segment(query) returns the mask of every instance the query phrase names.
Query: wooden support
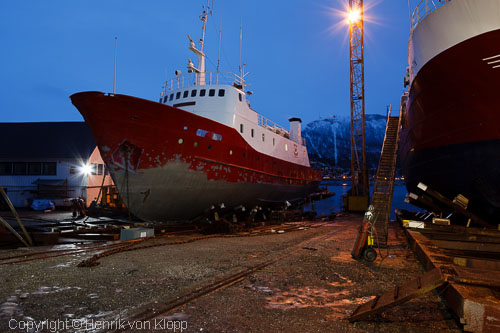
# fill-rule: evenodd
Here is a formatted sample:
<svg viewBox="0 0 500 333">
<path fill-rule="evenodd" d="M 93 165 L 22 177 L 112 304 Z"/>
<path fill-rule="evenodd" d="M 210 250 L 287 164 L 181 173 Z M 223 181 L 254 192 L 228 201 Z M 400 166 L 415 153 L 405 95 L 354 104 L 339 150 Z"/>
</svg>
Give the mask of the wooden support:
<svg viewBox="0 0 500 333">
<path fill-rule="evenodd" d="M 18 214 L 2 186 L 0 184 L 0 192 L 7 203 L 11 211 L 15 217 L 27 240 L 30 245 L 32 246 L 33 244 L 32 240 L 29 234 L 22 223 Z"/>
<path fill-rule="evenodd" d="M 460 250 L 464 251 L 485 252 L 496 253 L 500 253 L 500 243 L 495 243 L 473 242 L 458 241 L 444 240 L 431 240 L 437 246 L 444 249 Z"/>
<path fill-rule="evenodd" d="M 417 187 L 437 200 L 443 204 L 451 208 L 455 211 L 469 218 L 474 222 L 485 227 L 489 228 L 493 228 L 493 226 L 478 216 L 465 209 L 460 205 L 455 203 L 438 192 L 429 188 L 428 186 L 420 182 Z"/>
<path fill-rule="evenodd" d="M 16 237 L 17 238 L 27 247 L 29 247 L 29 244 L 20 236 L 18 232 L 14 230 L 10 224 L 1 217 L 0 218 L 0 222 L 5 225 L 7 229 L 13 233 Z"/>
<path fill-rule="evenodd" d="M 370 315 L 380 313 L 386 309 L 403 303 L 435 289 L 441 286 L 447 282 L 445 275 L 442 272 L 441 268 L 435 268 L 416 279 L 411 281 L 404 285 L 395 287 L 394 290 L 381 295 L 370 301 L 359 306 L 352 314 L 349 319 L 351 322 L 363 319 Z"/>
<path fill-rule="evenodd" d="M 436 213 L 443 213 L 443 212 L 447 214 L 451 213 L 451 210 L 441 207 L 436 204 L 428 198 L 424 196 L 415 194 L 416 193 L 409 193 L 408 198 L 409 203 L 418 207 L 435 212 Z"/>
<path fill-rule="evenodd" d="M 500 323 L 500 304 L 498 292 L 491 288 L 498 283 L 496 276 L 500 276 L 488 266 L 480 259 L 468 259 L 476 265 L 481 265 L 482 270 L 475 269 L 469 270 L 465 270 L 458 266 L 453 267 L 459 274 L 449 280 L 458 279 L 458 283 L 452 281 L 447 287 L 440 290 L 441 295 L 448 305 L 460 319 L 465 331 L 478 332 L 498 332 L 498 323 Z M 444 264 L 448 264 L 456 261 L 445 255 L 448 251 L 444 252 L 425 236 L 418 232 L 405 229 L 410 246 L 426 269 L 431 270 Z M 492 230 L 481 230 L 475 229 L 470 231 L 479 234 L 492 234 Z M 459 231 L 467 228 L 454 226 L 445 228 Z M 471 284 L 466 284 L 462 282 L 475 282 Z M 438 230 L 444 227 L 438 226 Z"/>
</svg>

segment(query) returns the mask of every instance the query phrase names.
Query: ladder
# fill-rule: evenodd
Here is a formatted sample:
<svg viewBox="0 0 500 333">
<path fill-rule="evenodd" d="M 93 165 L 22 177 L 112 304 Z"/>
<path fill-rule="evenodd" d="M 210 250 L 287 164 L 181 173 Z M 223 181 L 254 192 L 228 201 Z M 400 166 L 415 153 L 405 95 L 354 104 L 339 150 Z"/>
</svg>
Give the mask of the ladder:
<svg viewBox="0 0 500 333">
<path fill-rule="evenodd" d="M 391 116 L 391 107 L 389 106 L 388 110 L 386 131 L 378 166 L 372 198 L 372 204 L 374 212 L 374 217 L 373 226 L 375 230 L 375 246 L 383 247 L 387 246 L 388 232 L 388 225 L 392 204 L 397 155 L 399 136 L 399 130 L 401 123 L 401 115 L 395 117 Z"/>
</svg>

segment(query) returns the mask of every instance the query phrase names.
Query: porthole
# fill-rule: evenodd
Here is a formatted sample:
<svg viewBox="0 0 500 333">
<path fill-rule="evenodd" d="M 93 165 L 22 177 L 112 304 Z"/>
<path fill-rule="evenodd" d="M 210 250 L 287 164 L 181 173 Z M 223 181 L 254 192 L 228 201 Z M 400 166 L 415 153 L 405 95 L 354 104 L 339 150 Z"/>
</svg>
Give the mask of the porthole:
<svg viewBox="0 0 500 333">
<path fill-rule="evenodd" d="M 194 142 L 193 145 L 194 147 L 198 147 L 198 142 Z"/>
<path fill-rule="evenodd" d="M 184 126 L 183 128 L 184 130 L 188 130 L 188 126 Z"/>
<path fill-rule="evenodd" d="M 209 144 L 207 148 L 210 150 L 212 147 L 213 146 Z"/>
<path fill-rule="evenodd" d="M 178 141 L 179 144 L 182 144 L 184 142 L 182 138 L 181 137 Z"/>
<path fill-rule="evenodd" d="M 230 149 L 229 154 L 232 155 L 233 153 L 232 149 L 231 151 Z"/>
</svg>

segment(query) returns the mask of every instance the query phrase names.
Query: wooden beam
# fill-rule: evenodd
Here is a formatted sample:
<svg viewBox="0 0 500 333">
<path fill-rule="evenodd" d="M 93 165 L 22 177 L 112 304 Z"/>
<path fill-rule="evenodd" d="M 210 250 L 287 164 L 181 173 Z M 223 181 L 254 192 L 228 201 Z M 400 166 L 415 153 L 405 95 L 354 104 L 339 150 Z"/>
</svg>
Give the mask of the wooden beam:
<svg viewBox="0 0 500 333">
<path fill-rule="evenodd" d="M 446 277 L 442 272 L 440 268 L 436 268 L 411 281 L 404 285 L 397 286 L 392 290 L 380 296 L 378 296 L 370 301 L 359 306 L 348 319 L 352 322 L 363 319 L 371 315 L 383 312 L 386 309 L 406 302 L 433 290 L 447 283 Z"/>
<path fill-rule="evenodd" d="M 26 238 L 29 244 L 32 246 L 33 244 L 32 240 L 29 234 L 22 223 L 18 214 L 2 186 L 0 184 L 0 192 L 2 196 L 3 196 L 9 207 L 16 219 Z"/>
<path fill-rule="evenodd" d="M 455 211 L 469 218 L 474 222 L 483 226 L 487 228 L 495 228 L 493 226 L 478 216 L 465 209 L 461 206 L 455 203 L 438 192 L 429 188 L 428 186 L 422 183 L 420 183 L 416 186 L 420 189 L 443 204 L 451 208 Z"/>
</svg>

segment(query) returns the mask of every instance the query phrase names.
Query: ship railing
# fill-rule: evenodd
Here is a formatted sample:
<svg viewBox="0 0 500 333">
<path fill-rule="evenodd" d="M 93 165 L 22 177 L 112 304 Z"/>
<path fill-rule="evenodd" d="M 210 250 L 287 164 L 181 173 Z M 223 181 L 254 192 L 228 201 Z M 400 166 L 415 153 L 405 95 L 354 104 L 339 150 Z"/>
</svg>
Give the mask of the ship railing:
<svg viewBox="0 0 500 333">
<path fill-rule="evenodd" d="M 171 91 L 180 89 L 194 87 L 202 86 L 203 80 L 205 85 L 229 85 L 238 84 L 239 80 L 237 75 L 233 73 L 227 72 L 206 72 L 198 74 L 192 73 L 177 76 L 177 77 L 166 81 L 163 87 L 163 92 L 162 96 L 167 93 Z"/>
<path fill-rule="evenodd" d="M 413 29 L 426 17 L 431 13 L 441 6 L 451 1 L 452 0 L 421 0 L 418 4 L 413 12 L 411 22 L 411 29 Z"/>
<path fill-rule="evenodd" d="M 302 137 L 297 134 L 293 133 L 291 133 L 283 127 L 272 121 L 259 114 L 258 115 L 258 125 L 267 129 L 268 130 L 281 136 L 304 146 L 306 145 L 306 140 Z"/>
</svg>

